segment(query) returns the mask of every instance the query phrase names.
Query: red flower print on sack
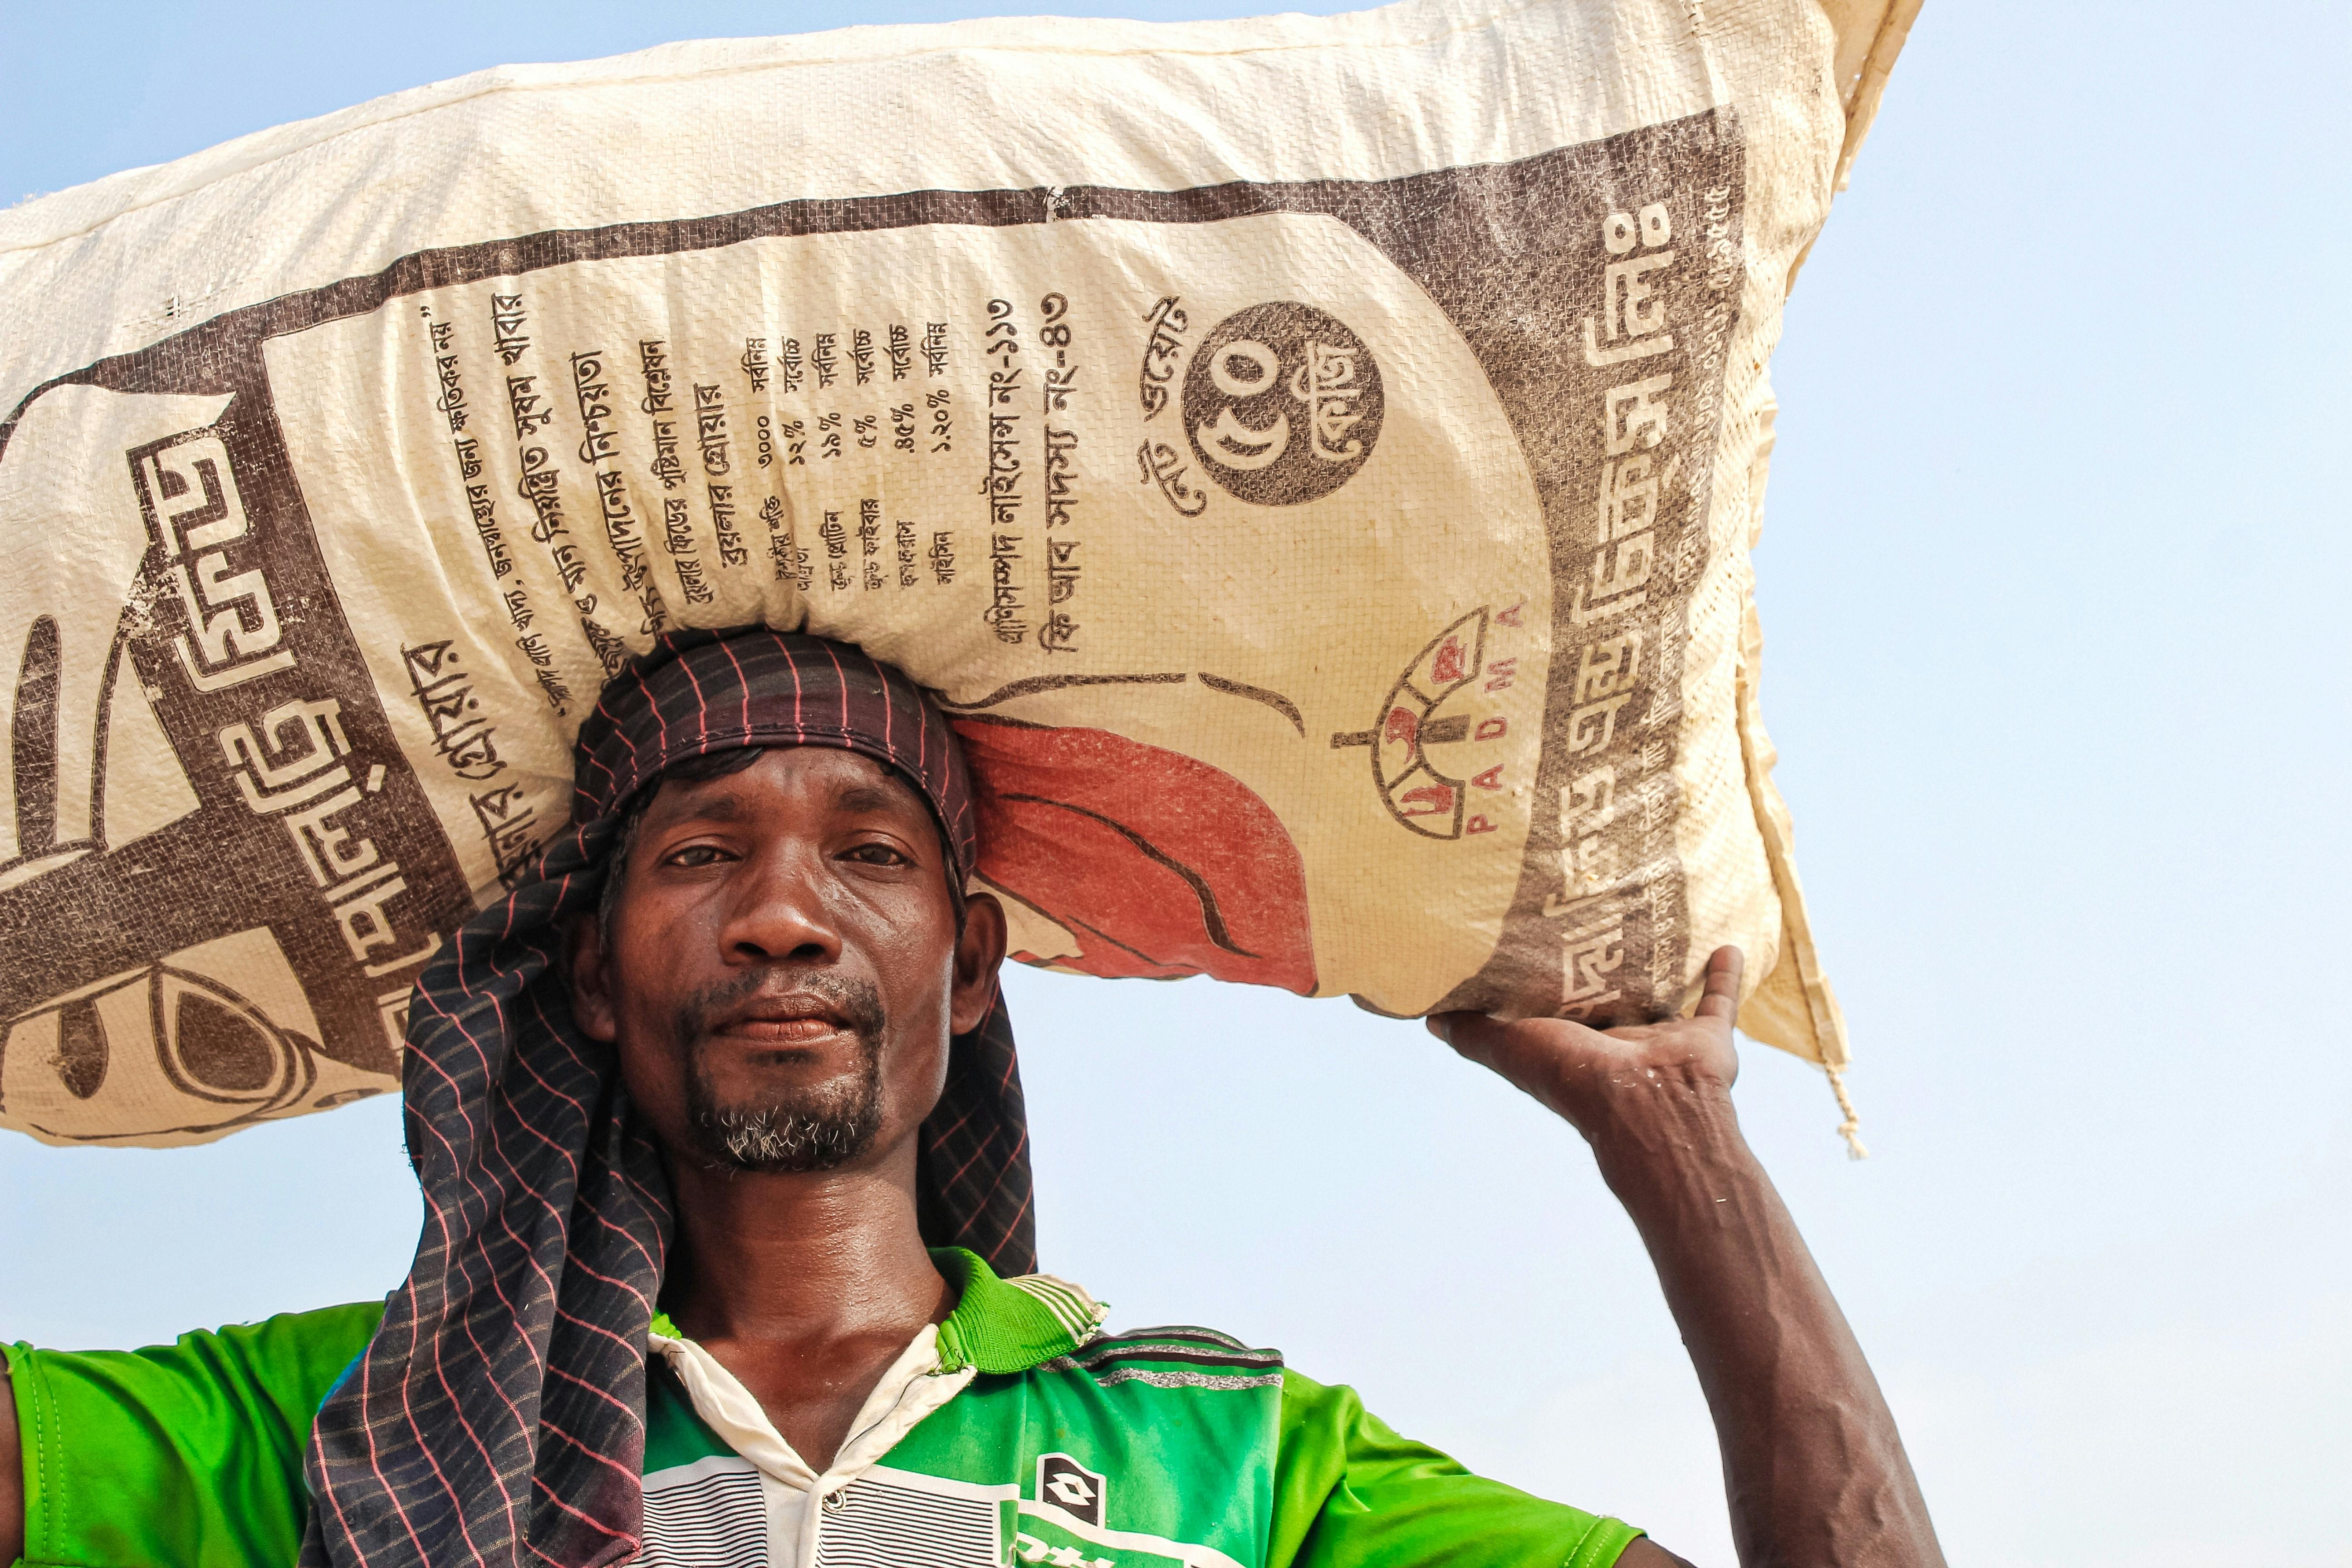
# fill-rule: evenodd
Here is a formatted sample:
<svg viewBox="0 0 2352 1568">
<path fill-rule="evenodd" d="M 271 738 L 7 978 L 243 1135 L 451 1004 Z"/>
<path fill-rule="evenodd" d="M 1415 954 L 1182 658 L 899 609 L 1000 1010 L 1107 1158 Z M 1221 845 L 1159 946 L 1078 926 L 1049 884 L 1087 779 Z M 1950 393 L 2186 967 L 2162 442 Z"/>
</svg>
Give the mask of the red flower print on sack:
<svg viewBox="0 0 2352 1568">
<path fill-rule="evenodd" d="M 1261 798 L 1232 775 L 1196 759 L 1094 728 L 1035 728 L 975 718 L 955 721 L 973 777 L 979 810 L 979 871 L 984 880 L 1067 930 L 1082 951 L 1050 961 L 1093 975 L 1169 978 L 1199 973 L 1309 994 L 1316 984 L 1302 859 L 1278 818 Z"/>
</svg>

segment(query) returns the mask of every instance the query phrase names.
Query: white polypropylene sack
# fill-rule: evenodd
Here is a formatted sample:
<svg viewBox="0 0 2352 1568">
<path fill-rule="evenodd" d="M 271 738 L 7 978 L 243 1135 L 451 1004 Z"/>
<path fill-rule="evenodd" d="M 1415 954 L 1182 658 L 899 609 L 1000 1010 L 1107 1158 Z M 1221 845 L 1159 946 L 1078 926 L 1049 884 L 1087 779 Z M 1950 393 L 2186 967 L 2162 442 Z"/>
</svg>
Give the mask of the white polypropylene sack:
<svg viewBox="0 0 2352 1568">
<path fill-rule="evenodd" d="M 393 1088 L 410 985 L 457 923 L 515 880 L 568 815 L 570 740 L 612 667 L 663 626 L 803 626 L 900 664 L 958 714 L 986 801 L 982 880 L 1004 894 L 1019 957 L 1099 974 L 1217 974 L 1415 1014 L 1461 1005 L 1622 1023 L 1676 1010 L 1718 942 L 1748 952 L 1748 1032 L 1834 1069 L 1847 1051 L 1806 927 L 1758 714 L 1750 566 L 1772 406 L 1764 371 L 1787 285 L 1864 129 L 1916 0 L 1413 0 L 1361 15 L 1187 25 L 1027 19 L 677 45 L 591 64 L 507 68 L 404 93 L 0 213 L 0 1122 L 55 1142 L 183 1142 Z"/>
</svg>

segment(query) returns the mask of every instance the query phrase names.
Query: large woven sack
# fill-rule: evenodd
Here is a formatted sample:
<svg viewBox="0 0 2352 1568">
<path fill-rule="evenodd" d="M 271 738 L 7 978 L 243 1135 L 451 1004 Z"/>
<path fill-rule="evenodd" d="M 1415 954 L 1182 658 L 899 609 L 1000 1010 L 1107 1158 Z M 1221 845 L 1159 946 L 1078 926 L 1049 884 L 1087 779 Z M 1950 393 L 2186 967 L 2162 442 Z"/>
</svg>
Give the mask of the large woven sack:
<svg viewBox="0 0 2352 1568">
<path fill-rule="evenodd" d="M 1916 0 L 1413 0 L 1360 15 L 1192 25 L 1008 21 L 677 45 L 591 64 L 506 68 L 401 94 L 0 213 L 0 1122 L 57 1142 L 184 1142 L 394 1088 L 410 985 L 458 923 L 520 878 L 567 816 L 569 742 L 612 668 L 664 626 L 803 626 L 900 664 L 957 714 L 985 800 L 982 878 L 1005 899 L 1019 958 L 1097 975 L 1221 975 L 1412 1015 L 1461 1006 L 1623 1023 L 1675 1011 L 1718 942 L 1748 952 L 1748 1033 L 1835 1069 L 1847 1049 L 1805 922 L 1755 698 L 1759 640 L 1748 574 L 1773 409 L 1764 369 L 1787 287 L 1864 132 Z"/>
</svg>

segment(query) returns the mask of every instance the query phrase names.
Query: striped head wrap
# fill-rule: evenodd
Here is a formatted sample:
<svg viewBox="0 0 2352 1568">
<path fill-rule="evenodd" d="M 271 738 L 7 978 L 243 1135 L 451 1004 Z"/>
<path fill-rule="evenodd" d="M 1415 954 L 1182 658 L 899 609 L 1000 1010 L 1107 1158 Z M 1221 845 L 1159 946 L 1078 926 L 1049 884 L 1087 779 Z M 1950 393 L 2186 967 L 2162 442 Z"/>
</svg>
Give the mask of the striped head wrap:
<svg viewBox="0 0 2352 1568">
<path fill-rule="evenodd" d="M 961 747 L 938 710 L 901 672 L 825 638 L 763 630 L 667 636 L 613 680 L 578 736 L 572 827 L 547 847 L 536 877 L 469 921 L 419 982 L 409 1018 L 404 1083 L 406 1137 L 425 1207 L 417 1256 L 366 1353 L 320 1407 L 306 1466 L 314 1505 L 301 1558 L 304 1565 L 610 1564 L 635 1556 L 641 1533 L 646 1338 L 670 1229 L 668 1188 L 656 1145 L 630 1114 L 613 1049 L 586 1040 L 573 1024 L 562 954 L 572 917 L 594 909 L 628 807 L 667 767 L 696 755 L 748 747 L 820 745 L 856 751 L 898 772 L 931 805 L 959 879 L 974 868 L 976 816 Z M 1001 998 L 983 1026 L 953 1040 L 944 1095 L 922 1130 L 919 1195 L 927 1242 L 968 1247 L 1004 1276 L 1034 1270 L 1034 1240 L 1025 1125 L 1012 1031 Z"/>
</svg>

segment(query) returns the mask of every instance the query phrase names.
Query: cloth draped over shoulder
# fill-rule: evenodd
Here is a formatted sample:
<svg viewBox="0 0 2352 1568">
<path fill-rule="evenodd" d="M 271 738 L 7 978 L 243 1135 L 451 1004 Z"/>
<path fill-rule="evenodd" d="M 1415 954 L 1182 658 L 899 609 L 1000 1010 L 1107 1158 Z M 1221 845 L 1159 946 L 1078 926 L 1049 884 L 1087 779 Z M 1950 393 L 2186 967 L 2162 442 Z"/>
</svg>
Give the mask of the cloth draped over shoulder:
<svg viewBox="0 0 2352 1568">
<path fill-rule="evenodd" d="M 935 811 L 957 876 L 969 879 L 975 861 L 975 812 L 963 757 L 941 714 L 902 673 L 838 642 L 764 630 L 669 636 L 614 677 L 579 734 L 572 828 L 549 845 L 533 877 L 468 922 L 420 981 L 408 1022 L 403 1084 L 406 1138 L 425 1203 L 416 1258 L 365 1354 L 320 1407 L 306 1467 L 314 1505 L 300 1561 L 306 1565 L 542 1564 L 583 1568 L 631 1559 L 641 1537 L 646 1346 L 672 1222 L 667 1180 L 656 1144 L 631 1116 L 612 1048 L 587 1040 L 574 1026 L 562 959 L 570 921 L 595 907 L 627 807 L 664 769 L 693 755 L 743 747 L 825 745 L 870 755 L 915 785 Z M 1013 1035 L 1001 998 L 982 1027 L 953 1039 L 946 1090 L 922 1131 L 919 1198 L 928 1243 L 968 1247 L 1008 1277 L 1035 1268 L 1026 1129 Z"/>
</svg>

